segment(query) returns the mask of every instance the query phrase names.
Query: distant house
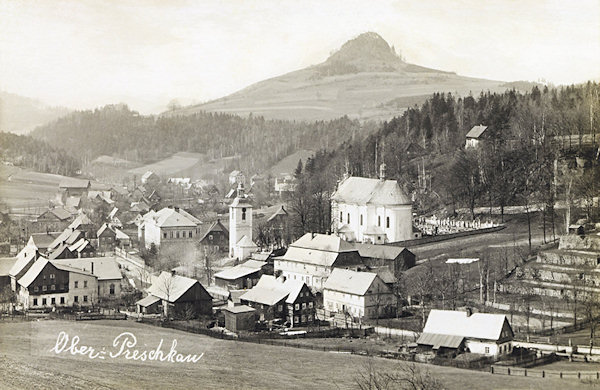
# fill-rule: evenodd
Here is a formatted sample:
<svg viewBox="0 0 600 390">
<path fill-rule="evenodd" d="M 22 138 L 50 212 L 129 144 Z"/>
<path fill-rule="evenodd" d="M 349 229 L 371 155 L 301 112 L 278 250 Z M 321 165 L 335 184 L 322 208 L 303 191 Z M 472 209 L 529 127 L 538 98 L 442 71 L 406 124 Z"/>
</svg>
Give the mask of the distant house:
<svg viewBox="0 0 600 390">
<path fill-rule="evenodd" d="M 148 312 L 148 309 L 157 304 L 162 311 L 164 315 L 172 317 L 207 315 L 212 314 L 212 297 L 201 284 L 197 280 L 167 272 L 163 272 L 156 279 L 148 290 L 149 295 L 155 298 L 144 298 L 136 303 L 138 313 Z"/>
<path fill-rule="evenodd" d="M 10 257 L 6 258 L 0 258 L 0 294 L 6 287 L 10 288 L 11 284 L 10 271 L 14 265 L 17 259 L 16 257 Z"/>
<path fill-rule="evenodd" d="M 122 276 L 118 263 L 114 257 L 92 257 L 94 258 L 76 259 L 54 260 L 52 264 L 68 266 L 88 272 L 97 278 L 97 296 L 101 298 L 116 298 L 120 296 L 121 292 L 121 286 Z"/>
<path fill-rule="evenodd" d="M 255 285 L 262 275 L 267 262 L 265 262 L 254 260 L 249 260 L 244 263 L 222 270 L 214 275 L 216 286 L 230 290 L 233 289 L 247 289 L 251 288 Z"/>
<path fill-rule="evenodd" d="M 56 239 L 61 233 L 59 232 L 48 232 L 46 233 L 32 233 L 28 241 L 27 245 L 35 247 L 41 254 L 46 253 L 49 247 Z"/>
<path fill-rule="evenodd" d="M 353 243 L 354 248 L 356 248 L 363 259 L 366 265 L 373 269 L 381 267 L 387 267 L 392 273 L 397 279 L 402 272 L 416 265 L 416 256 L 409 250 L 407 248 L 384 245 L 380 245 L 360 243 Z"/>
<path fill-rule="evenodd" d="M 98 251 L 103 252 L 110 252 L 114 251 L 116 244 L 116 233 L 114 229 L 108 224 L 104 223 L 100 228 L 97 233 L 98 243 Z"/>
<path fill-rule="evenodd" d="M 141 179 L 141 183 L 147 188 L 153 189 L 159 186 L 161 182 L 161 178 L 155 173 L 151 171 L 147 171 L 142 175 Z"/>
<path fill-rule="evenodd" d="M 200 239 L 200 244 L 208 248 L 212 248 L 214 250 L 227 253 L 229 245 L 229 232 L 227 228 L 218 220 L 213 222 L 204 234 Z"/>
<path fill-rule="evenodd" d="M 43 212 L 37 217 L 33 227 L 37 232 L 52 232 L 61 231 L 65 229 L 70 223 L 73 219 L 72 214 L 64 208 L 60 207 L 55 207 L 47 210 Z"/>
<path fill-rule="evenodd" d="M 291 244 L 284 255 L 274 258 L 274 270 L 289 280 L 300 280 L 316 291 L 322 291 L 325 282 L 334 268 L 350 268 L 354 269 L 365 267 L 364 262 L 357 249 L 351 244 L 334 235 L 307 233 Z"/>
<path fill-rule="evenodd" d="M 26 310 L 32 308 L 47 308 L 55 306 L 90 306 L 97 303 L 97 278 L 89 272 L 54 262 L 44 258 L 39 258 L 17 282 L 17 290 L 19 301 Z"/>
<path fill-rule="evenodd" d="M 323 292 L 323 303 L 326 315 L 332 315 L 336 313 L 346 314 L 356 318 L 379 318 L 394 315 L 397 307 L 397 301 L 392 289 L 376 274 L 371 272 L 360 272 L 343 269 L 334 269 L 324 285 Z"/>
<path fill-rule="evenodd" d="M 38 258 L 42 257 L 36 247 L 32 245 L 27 245 L 16 255 L 16 260 L 9 271 L 9 275 L 11 280 L 11 287 L 13 291 L 17 291 L 17 281 L 25 274 Z"/>
<path fill-rule="evenodd" d="M 196 243 L 202 222 L 198 219 L 184 210 L 177 207 L 173 208 L 164 208 L 157 212 L 151 211 L 143 216 L 143 222 L 138 228 L 138 238 L 143 241 L 146 248 L 150 248 L 153 243 L 157 246 L 184 244 L 187 243 L 195 244 Z"/>
<path fill-rule="evenodd" d="M 280 196 L 288 195 L 296 190 L 297 183 L 294 176 L 290 174 L 284 174 L 275 178 L 274 191 Z"/>
<path fill-rule="evenodd" d="M 88 216 L 84 213 L 80 213 L 73 221 L 68 227 L 73 231 L 78 230 L 85 232 L 85 237 L 89 239 L 95 238 L 96 230 L 94 224 Z"/>
<path fill-rule="evenodd" d="M 477 125 L 472 128 L 466 135 L 466 142 L 465 147 L 466 149 L 473 148 L 477 148 L 480 144 L 486 137 L 486 131 L 488 128 L 488 126 L 481 125 Z"/>
<path fill-rule="evenodd" d="M 90 181 L 85 179 L 69 178 L 65 178 L 59 182 L 59 188 L 63 193 L 65 197 L 80 197 L 86 195 L 90 187 Z"/>
<path fill-rule="evenodd" d="M 305 326 L 312 324 L 315 319 L 315 297 L 306 284 L 297 280 L 285 280 L 285 278 L 276 278 L 271 275 L 263 275 L 258 282 L 256 286 L 244 294 L 239 298 L 241 303 L 256 309 L 260 321 L 268 321 L 279 319 L 288 323 L 290 327 Z"/>
<path fill-rule="evenodd" d="M 431 310 L 423 331 L 417 342 L 420 347 L 432 350 L 438 354 L 455 355 L 459 352 L 464 351 L 492 356 L 497 356 L 511 353 L 514 334 L 505 314 L 477 313 L 471 314 L 471 311 Z"/>
<path fill-rule="evenodd" d="M 331 198 L 332 204 L 332 223 L 337 234 L 348 241 L 366 242 L 377 244 L 407 240 L 413 238 L 412 203 L 410 199 L 400 186 L 396 180 L 386 180 L 385 175 L 385 164 L 380 165 L 380 179 L 357 177 L 348 177 L 341 182 Z"/>
</svg>

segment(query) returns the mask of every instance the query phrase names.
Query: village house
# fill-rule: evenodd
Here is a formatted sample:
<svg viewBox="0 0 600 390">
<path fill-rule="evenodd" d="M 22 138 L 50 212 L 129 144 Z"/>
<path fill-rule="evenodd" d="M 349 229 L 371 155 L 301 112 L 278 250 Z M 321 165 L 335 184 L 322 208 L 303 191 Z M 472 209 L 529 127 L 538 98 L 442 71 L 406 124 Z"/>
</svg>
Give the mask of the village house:
<svg viewBox="0 0 600 390">
<path fill-rule="evenodd" d="M 447 355 L 455 355 L 462 351 L 492 356 L 498 356 L 511 353 L 514 334 L 508 320 L 504 314 L 481 313 L 474 313 L 469 309 L 464 311 L 439 310 L 435 309 L 430 312 L 422 333 L 417 342 L 420 347 L 433 350 L 436 354 Z"/>
<path fill-rule="evenodd" d="M 166 245 L 194 244 L 197 240 L 202 222 L 198 219 L 184 210 L 177 207 L 173 208 L 168 207 L 156 212 L 151 211 L 143 216 L 143 221 L 138 228 L 138 238 L 143 241 L 146 248 L 150 248 L 153 243 L 158 247 Z"/>
<path fill-rule="evenodd" d="M 4 258 L 0 258 L 0 295 L 5 288 L 11 288 L 11 283 L 10 270 L 14 265 L 17 259 L 16 257 L 8 257 Z"/>
<path fill-rule="evenodd" d="M 39 252 L 39 253 L 43 254 L 47 253 L 49 247 L 56 239 L 62 232 L 48 232 L 46 233 L 32 233 L 27 243 L 28 246 L 32 246 L 36 248 Z"/>
<path fill-rule="evenodd" d="M 36 232 L 51 232 L 62 231 L 70 224 L 73 219 L 73 215 L 63 207 L 52 207 L 40 214 L 32 225 L 32 229 Z"/>
<path fill-rule="evenodd" d="M 472 128 L 466 135 L 466 140 L 465 147 L 466 149 L 479 147 L 480 145 L 486 137 L 486 131 L 488 128 L 488 126 L 481 125 L 477 125 Z"/>
<path fill-rule="evenodd" d="M 291 244 L 284 255 L 274 258 L 274 268 L 276 275 L 279 271 L 287 280 L 299 280 L 305 283 L 312 289 L 318 292 L 322 291 L 325 282 L 334 268 L 350 268 L 354 269 L 365 268 L 363 260 L 354 246 L 337 236 L 311 233 L 307 233 Z"/>
<path fill-rule="evenodd" d="M 11 285 L 11 289 L 16 292 L 17 290 L 17 281 L 25 274 L 38 258 L 43 257 L 35 246 L 27 244 L 17 255 L 14 263 L 9 272 L 10 281 Z"/>
<path fill-rule="evenodd" d="M 393 276 L 397 279 L 403 271 L 404 271 L 415 266 L 416 262 L 416 257 L 408 248 L 392 246 L 361 243 L 353 243 L 354 248 L 356 248 L 367 266 L 371 269 L 375 269 L 385 267 L 390 270 Z"/>
<path fill-rule="evenodd" d="M 204 247 L 209 250 L 220 252 L 227 253 L 229 246 L 229 232 L 227 228 L 217 218 L 217 221 L 213 222 L 204 234 L 200 239 L 200 245 Z"/>
<path fill-rule="evenodd" d="M 119 268 L 119 264 L 115 257 L 94 257 L 92 258 L 57 260 L 51 261 L 55 265 L 62 265 L 81 270 L 89 273 L 93 275 L 97 278 L 97 297 L 102 298 L 118 298 L 121 293 L 122 274 Z"/>
<path fill-rule="evenodd" d="M 64 178 L 59 184 L 59 188 L 62 192 L 65 199 L 69 197 L 80 197 L 85 196 L 90 188 L 90 181 L 85 179 L 69 178 Z"/>
<path fill-rule="evenodd" d="M 98 246 L 98 252 L 111 252 L 115 250 L 116 244 L 116 231 L 108 223 L 104 223 L 97 232 Z"/>
<path fill-rule="evenodd" d="M 248 289 L 254 287 L 264 272 L 264 268 L 267 264 L 267 262 L 253 260 L 249 260 L 241 264 L 222 270 L 214 275 L 216 286 L 229 290 L 234 289 Z"/>
<path fill-rule="evenodd" d="M 147 171 L 142 175 L 141 180 L 142 185 L 146 188 L 151 189 L 155 189 L 159 186 L 161 182 L 161 178 L 155 173 L 151 171 Z"/>
<path fill-rule="evenodd" d="M 337 234 L 346 240 L 379 244 L 408 240 L 413 238 L 412 203 L 410 199 L 404 192 L 396 180 L 385 180 L 385 164 L 380 165 L 380 179 L 375 179 L 359 177 L 348 177 L 341 182 L 331 198 L 332 204 L 332 224 Z"/>
<path fill-rule="evenodd" d="M 259 321 L 270 321 L 278 319 L 283 321 L 291 327 L 307 326 L 313 323 L 315 319 L 315 297 L 308 287 L 304 282 L 297 280 L 287 280 L 284 278 L 276 278 L 271 275 L 263 275 L 258 282 L 256 286 L 244 294 L 239 298 L 242 304 L 249 306 L 256 309 Z"/>
<path fill-rule="evenodd" d="M 292 193 L 296 190 L 297 183 L 295 177 L 290 174 L 283 174 L 275 178 L 274 187 L 274 191 L 281 197 L 286 196 Z"/>
<path fill-rule="evenodd" d="M 343 269 L 334 269 L 324 285 L 323 294 L 323 304 L 326 315 L 334 315 L 338 313 L 359 319 L 368 319 L 386 317 L 394 315 L 397 307 L 397 301 L 392 289 L 376 274 L 371 272 L 360 272 Z"/>
<path fill-rule="evenodd" d="M 212 314 L 212 297 L 201 284 L 197 280 L 167 272 L 162 272 L 159 276 L 152 284 L 148 290 L 149 296 L 137 302 L 136 303 L 138 313 L 150 314 L 155 310 L 161 311 L 166 316 L 175 318 L 180 317 L 196 317 L 199 315 L 208 315 Z"/>
<path fill-rule="evenodd" d="M 79 269 L 56 263 L 44 258 L 39 258 L 17 282 L 17 290 L 19 302 L 25 310 L 35 308 L 49 308 L 55 306 L 90 306 L 97 303 L 97 277 L 90 273 Z"/>
</svg>

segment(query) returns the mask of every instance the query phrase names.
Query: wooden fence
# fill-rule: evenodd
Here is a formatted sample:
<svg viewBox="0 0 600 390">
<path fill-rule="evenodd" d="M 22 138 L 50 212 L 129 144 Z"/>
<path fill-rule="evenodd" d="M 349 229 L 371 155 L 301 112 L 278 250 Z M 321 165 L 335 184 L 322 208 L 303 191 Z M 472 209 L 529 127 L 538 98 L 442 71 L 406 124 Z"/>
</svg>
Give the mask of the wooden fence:
<svg viewBox="0 0 600 390">
<path fill-rule="evenodd" d="M 550 378 L 573 379 L 585 379 L 596 380 L 600 379 L 600 372 L 594 371 L 568 371 L 546 370 L 532 369 L 517 367 L 511 367 L 492 365 L 489 371 L 493 374 L 517 376 L 525 376 L 541 378 Z"/>
</svg>

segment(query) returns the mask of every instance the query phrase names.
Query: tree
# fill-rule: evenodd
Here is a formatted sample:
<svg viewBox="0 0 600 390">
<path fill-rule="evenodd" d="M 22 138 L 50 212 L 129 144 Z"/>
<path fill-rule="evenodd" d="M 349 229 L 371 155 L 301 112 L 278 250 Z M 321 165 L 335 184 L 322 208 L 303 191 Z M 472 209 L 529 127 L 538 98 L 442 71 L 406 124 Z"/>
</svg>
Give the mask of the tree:
<svg viewBox="0 0 600 390">
<path fill-rule="evenodd" d="M 175 288 L 174 275 L 163 272 L 159 278 L 155 283 L 157 290 L 161 295 L 163 302 L 163 313 L 164 317 L 168 318 L 170 313 L 169 307 L 174 305 L 171 302 L 171 297 Z"/>
<path fill-rule="evenodd" d="M 430 373 L 430 371 L 414 363 L 401 363 L 396 370 L 389 369 L 385 371 L 376 367 L 372 358 L 368 358 L 358 370 L 354 377 L 355 387 L 360 390 L 394 390 L 398 389 L 415 390 L 440 390 L 444 388 L 443 384 Z"/>
</svg>

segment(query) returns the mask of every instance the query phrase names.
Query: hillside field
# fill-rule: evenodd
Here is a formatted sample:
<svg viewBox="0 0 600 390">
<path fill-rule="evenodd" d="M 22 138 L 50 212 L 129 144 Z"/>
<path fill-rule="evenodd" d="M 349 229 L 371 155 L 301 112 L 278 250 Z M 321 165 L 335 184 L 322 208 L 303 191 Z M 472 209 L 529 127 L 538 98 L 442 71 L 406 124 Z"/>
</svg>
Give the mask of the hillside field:
<svg viewBox="0 0 600 390">
<path fill-rule="evenodd" d="M 53 321 L 6 322 L 0 322 L 0 388 L 21 389 L 38 389 L 93 388 L 98 389 L 177 388 L 226 389 L 317 389 L 332 388 L 349 389 L 356 388 L 354 380 L 356 372 L 365 368 L 368 357 L 229 341 L 141 324 L 131 321 L 105 321 L 83 322 Z M 118 350 L 110 345 L 121 332 L 132 332 L 137 338 L 137 345 L 131 349 L 154 350 L 163 338 L 162 352 L 168 353 L 173 339 L 177 339 L 177 350 L 184 354 L 205 354 L 197 363 L 146 362 L 126 360 L 121 357 L 103 360 L 71 355 L 63 351 L 59 356 L 52 350 L 61 331 L 80 338 L 79 344 L 109 351 Z M 444 367 L 419 365 L 420 368 L 427 369 L 449 389 L 538 389 L 575 389 L 584 386 L 580 381 L 506 376 Z M 373 361 L 380 370 L 394 370 L 401 362 L 378 358 Z"/>
</svg>

